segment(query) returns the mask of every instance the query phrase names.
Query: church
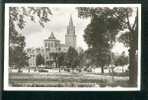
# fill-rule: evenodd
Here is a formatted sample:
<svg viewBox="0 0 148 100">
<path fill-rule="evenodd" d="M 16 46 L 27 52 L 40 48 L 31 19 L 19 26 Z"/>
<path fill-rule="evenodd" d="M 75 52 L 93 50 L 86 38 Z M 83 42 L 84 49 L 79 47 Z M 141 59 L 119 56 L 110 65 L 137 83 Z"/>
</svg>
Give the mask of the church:
<svg viewBox="0 0 148 100">
<path fill-rule="evenodd" d="M 44 47 L 42 48 L 31 49 L 27 49 L 27 53 L 30 58 L 28 62 L 29 62 L 29 66 L 36 66 L 36 57 L 39 53 L 44 57 L 45 63 L 46 64 L 47 64 L 52 61 L 53 61 L 53 57 L 52 54 L 54 53 L 67 52 L 68 48 L 71 47 L 75 48 L 76 50 L 76 38 L 75 29 L 75 25 L 73 24 L 73 20 L 71 16 L 70 15 L 69 24 L 67 26 L 67 31 L 65 35 L 65 44 L 60 43 L 60 40 L 56 39 L 56 37 L 55 37 L 53 32 L 51 32 L 50 36 L 46 39 L 44 41 Z"/>
<path fill-rule="evenodd" d="M 45 62 L 48 62 L 53 60 L 52 54 L 55 53 L 63 52 L 67 52 L 68 48 L 71 47 L 76 48 L 76 38 L 75 31 L 75 27 L 73 23 L 72 17 L 70 16 L 69 24 L 68 24 L 67 28 L 67 32 L 65 36 L 65 44 L 61 44 L 59 40 L 55 39 L 57 38 L 55 37 L 53 32 L 52 31 L 48 39 L 44 40 L 45 55 Z"/>
</svg>

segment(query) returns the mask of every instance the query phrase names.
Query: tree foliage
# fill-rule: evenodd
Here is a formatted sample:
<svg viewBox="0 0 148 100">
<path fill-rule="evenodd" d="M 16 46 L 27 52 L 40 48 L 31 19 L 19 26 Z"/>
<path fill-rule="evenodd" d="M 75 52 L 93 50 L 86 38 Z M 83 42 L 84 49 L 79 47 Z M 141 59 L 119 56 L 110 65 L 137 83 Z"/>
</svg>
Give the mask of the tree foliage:
<svg viewBox="0 0 148 100">
<path fill-rule="evenodd" d="M 115 61 L 115 65 L 118 66 L 123 66 L 128 64 L 129 60 L 128 61 L 128 56 L 125 55 L 124 52 L 122 54 L 116 57 Z"/>
<path fill-rule="evenodd" d="M 110 49 L 111 47 L 109 43 L 111 39 L 110 39 L 109 35 L 112 33 L 109 34 L 107 30 L 108 29 L 107 24 L 109 27 L 108 23 L 110 23 L 102 17 L 99 17 L 95 14 L 94 14 L 91 20 L 91 22 L 86 28 L 84 32 L 85 32 L 84 37 L 85 40 L 89 47 L 89 49 L 87 53 L 90 53 L 92 61 L 91 59 L 92 64 L 93 63 L 98 67 L 99 65 L 102 69 L 102 73 L 104 72 L 103 67 L 107 64 L 109 63 L 109 59 Z"/>
<path fill-rule="evenodd" d="M 44 57 L 40 54 L 39 53 L 36 57 L 36 66 L 43 65 L 44 65 Z"/>
<path fill-rule="evenodd" d="M 10 66 L 14 65 L 19 68 L 23 67 L 23 66 L 27 65 L 28 58 L 27 55 L 24 50 L 25 44 L 25 37 L 17 30 L 22 29 L 26 26 L 27 20 L 29 21 L 33 21 L 36 22 L 35 18 L 36 19 L 39 19 L 37 20 L 40 24 L 40 25 L 44 27 L 44 24 L 48 22 L 49 20 L 49 15 L 51 15 L 52 14 L 50 9 L 47 7 L 10 7 L 9 10 L 9 62 Z"/>
<path fill-rule="evenodd" d="M 66 65 L 65 60 L 65 53 L 61 52 L 59 54 L 58 52 L 57 62 L 59 69 L 59 73 L 61 69 L 61 67 L 62 67 Z"/>
<path fill-rule="evenodd" d="M 18 67 L 16 68 L 21 68 L 25 66 L 26 65 L 28 65 L 28 61 L 29 57 L 28 59 L 26 52 L 24 50 L 25 44 L 24 39 L 25 41 L 25 37 L 21 35 L 16 35 L 12 37 L 14 38 L 12 39 L 8 39 L 11 41 L 9 45 L 9 63 L 10 67 L 13 66 Z M 12 32 L 11 30 L 10 35 Z M 17 34 L 17 31 L 16 32 Z"/>
<path fill-rule="evenodd" d="M 83 50 L 79 52 L 78 55 L 78 65 L 81 69 L 83 67 L 85 58 L 84 57 L 84 51 Z"/>
<path fill-rule="evenodd" d="M 130 43 L 129 45 L 129 34 L 131 33 L 127 32 L 125 32 L 118 38 L 119 39 L 117 40 L 125 45 L 125 47 L 129 47 Z"/>
<path fill-rule="evenodd" d="M 120 8 L 115 7 L 111 9 L 112 8 L 104 7 L 98 7 L 92 8 L 85 7 L 81 7 L 77 8 L 78 10 L 78 16 L 81 18 L 86 18 L 90 17 L 92 20 L 94 16 L 97 16 L 101 23 L 103 22 L 104 24 L 102 27 L 100 24 L 101 29 L 100 27 L 100 31 L 102 31 L 102 33 L 107 33 L 111 35 L 111 37 L 110 35 L 111 40 L 115 40 L 116 33 L 117 35 L 118 33 L 118 32 L 125 29 L 125 28 L 129 28 L 127 24 L 130 16 L 131 16 L 132 12 L 132 9 L 130 8 L 126 8 L 118 7 Z M 128 20 L 127 18 L 128 15 Z"/>
<path fill-rule="evenodd" d="M 103 30 L 109 33 L 111 35 L 107 35 L 110 37 L 110 46 L 114 45 L 113 44 L 113 40 L 115 39 L 116 33 L 117 35 L 119 31 L 123 30 L 128 29 L 129 43 L 129 51 L 130 69 L 130 81 L 131 86 L 135 86 L 135 85 L 137 81 L 137 63 L 135 59 L 136 56 L 135 56 L 137 48 L 138 48 L 138 40 L 137 42 L 138 34 L 138 8 L 133 8 L 136 9 L 137 9 L 137 16 L 136 14 L 134 22 L 135 23 L 131 24 L 130 19 L 131 15 L 132 17 L 133 9 L 129 7 L 117 7 L 111 8 L 103 7 L 105 8 L 99 7 L 91 8 L 83 7 L 79 7 L 78 10 L 78 16 L 82 18 L 86 18 L 90 17 L 92 20 L 95 14 L 98 18 L 102 18 L 102 21 L 105 21 L 108 22 L 104 24 L 106 25 L 105 27 L 107 28 L 103 28 Z M 121 40 L 123 41 L 125 39 L 126 35 L 122 35 L 123 40 L 122 38 Z M 128 41 L 124 41 L 124 43 L 128 43 Z M 86 39 L 89 41 L 91 40 Z"/>
<path fill-rule="evenodd" d="M 17 24 L 19 28 L 22 29 L 24 28 L 27 22 L 28 21 L 32 21 L 40 23 L 40 25 L 44 27 L 44 24 L 50 21 L 49 16 L 52 15 L 52 14 L 51 10 L 47 7 L 11 7 L 10 6 L 9 11 L 10 20 L 16 23 L 16 26 Z"/>
<path fill-rule="evenodd" d="M 59 67 L 64 66 L 65 66 L 65 53 L 62 52 L 58 54 L 57 62 Z"/>
<path fill-rule="evenodd" d="M 76 67 L 78 64 L 78 54 L 76 50 L 74 48 L 70 47 L 69 47 L 68 51 L 67 51 L 65 59 L 67 67 L 72 68 L 72 69 L 76 68 Z"/>
</svg>

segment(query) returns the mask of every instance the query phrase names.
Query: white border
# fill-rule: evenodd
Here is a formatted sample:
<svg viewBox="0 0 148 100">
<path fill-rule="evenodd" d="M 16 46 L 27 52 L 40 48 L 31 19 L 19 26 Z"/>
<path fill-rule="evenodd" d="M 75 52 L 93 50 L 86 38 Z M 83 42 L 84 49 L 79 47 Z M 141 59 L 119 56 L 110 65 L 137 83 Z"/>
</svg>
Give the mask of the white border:
<svg viewBox="0 0 148 100">
<path fill-rule="evenodd" d="M 29 4 L 13 3 L 8 3 L 6 4 L 5 5 L 5 33 L 4 50 L 4 90 L 11 91 L 15 90 L 16 91 L 140 91 L 141 87 L 141 4 L 33 4 L 27 3 Z M 73 88 L 69 87 L 10 87 L 8 84 L 8 68 L 9 64 L 8 60 L 9 56 L 9 23 L 9 7 L 17 7 L 15 6 L 20 7 L 30 7 L 28 6 L 35 7 L 44 7 L 42 6 L 51 7 L 138 7 L 138 73 L 137 78 L 138 82 L 137 83 L 137 87 L 131 87 L 127 88 L 121 87 L 104 87 L 100 88 L 100 87 L 95 88 L 93 87 L 89 88 L 85 87 L 87 88 L 71 87 Z"/>
</svg>

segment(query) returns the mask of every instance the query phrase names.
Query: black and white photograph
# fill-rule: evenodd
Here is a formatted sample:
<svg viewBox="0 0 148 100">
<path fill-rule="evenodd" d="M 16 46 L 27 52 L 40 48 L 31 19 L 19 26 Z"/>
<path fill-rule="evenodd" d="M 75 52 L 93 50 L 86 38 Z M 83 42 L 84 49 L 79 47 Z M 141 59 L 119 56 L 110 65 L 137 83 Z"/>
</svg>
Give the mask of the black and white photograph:
<svg viewBox="0 0 148 100">
<path fill-rule="evenodd" d="M 9 3 L 5 5 L 5 24 L 4 57 L 4 90 L 17 90 L 15 91 L 25 90 L 36 91 L 34 90 L 49 91 L 140 91 L 141 81 L 141 4 L 30 4 L 9 4 Z"/>
</svg>

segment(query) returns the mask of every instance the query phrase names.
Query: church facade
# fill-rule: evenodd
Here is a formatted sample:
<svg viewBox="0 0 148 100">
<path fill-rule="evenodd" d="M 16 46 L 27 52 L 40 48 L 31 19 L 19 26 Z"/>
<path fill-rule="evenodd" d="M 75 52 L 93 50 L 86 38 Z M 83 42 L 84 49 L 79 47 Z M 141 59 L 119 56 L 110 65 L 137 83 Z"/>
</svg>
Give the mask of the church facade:
<svg viewBox="0 0 148 100">
<path fill-rule="evenodd" d="M 75 48 L 76 50 L 76 40 L 75 27 L 73 23 L 72 17 L 70 15 L 69 24 L 67 26 L 67 31 L 65 35 L 65 44 L 60 43 L 60 40 L 56 39 L 56 37 L 55 37 L 53 32 L 51 32 L 50 36 L 46 39 L 44 41 L 44 47 L 42 49 L 40 48 L 32 50 L 33 49 L 28 49 L 27 51 L 28 55 L 30 58 L 28 62 L 29 62 L 29 66 L 37 66 L 35 65 L 36 61 L 35 62 L 36 58 L 36 57 L 38 53 L 36 53 L 36 50 L 41 50 L 41 52 L 40 52 L 44 58 L 45 62 L 45 64 L 49 64 L 51 62 L 55 62 L 53 61 L 54 59 L 53 55 L 61 52 L 67 52 L 68 48 L 71 47 Z M 28 52 L 29 51 L 31 52 Z"/>
</svg>

